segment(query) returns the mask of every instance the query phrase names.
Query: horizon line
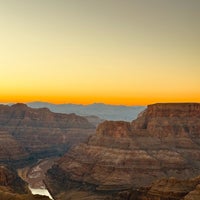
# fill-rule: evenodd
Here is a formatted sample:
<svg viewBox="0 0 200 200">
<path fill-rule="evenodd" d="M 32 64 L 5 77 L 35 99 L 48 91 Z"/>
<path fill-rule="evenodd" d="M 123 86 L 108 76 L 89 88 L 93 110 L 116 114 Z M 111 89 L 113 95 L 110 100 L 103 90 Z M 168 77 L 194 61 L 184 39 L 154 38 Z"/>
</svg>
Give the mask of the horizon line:
<svg viewBox="0 0 200 200">
<path fill-rule="evenodd" d="M 25 102 L 23 101 L 19 102 L 21 101 L 9 102 L 0 102 L 0 104 L 6 104 L 4 105 L 13 104 L 21 103 L 23 104 L 38 103 L 50 104 L 55 105 L 76 105 L 87 106 L 97 104 L 99 104 L 113 106 L 123 106 L 127 107 L 140 106 L 146 106 L 151 104 L 139 104 L 141 105 L 135 104 L 131 105 L 123 104 L 114 104 L 99 102 L 95 102 L 86 104 L 82 103 L 74 103 L 70 102 L 58 103 L 43 101 L 39 101 L 35 100 L 37 101 L 31 101 Z"/>
<path fill-rule="evenodd" d="M 189 101 L 185 102 L 174 102 L 176 101 L 170 102 L 157 102 L 146 104 L 136 104 L 132 105 L 120 104 L 112 104 L 100 102 L 95 102 L 86 104 L 82 103 L 72 103 L 70 102 L 58 103 L 43 101 L 30 101 L 26 102 L 0 102 L 0 104 L 7 105 L 12 104 L 16 104 L 20 103 L 25 104 L 36 103 L 40 103 L 56 105 L 73 105 L 88 106 L 96 104 L 102 105 L 115 106 L 133 107 L 136 106 L 134 107 L 141 106 L 146 106 L 156 104 L 185 104 L 190 103 L 188 104 L 196 103 L 200 103 L 200 102 L 193 102 L 195 101 L 187 102 Z"/>
</svg>

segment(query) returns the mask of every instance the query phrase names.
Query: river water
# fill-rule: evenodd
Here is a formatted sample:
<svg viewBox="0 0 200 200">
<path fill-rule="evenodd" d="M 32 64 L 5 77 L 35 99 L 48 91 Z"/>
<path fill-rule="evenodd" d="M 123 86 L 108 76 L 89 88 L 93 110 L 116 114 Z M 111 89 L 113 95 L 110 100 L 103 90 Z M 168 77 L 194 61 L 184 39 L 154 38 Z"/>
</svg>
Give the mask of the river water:
<svg viewBox="0 0 200 200">
<path fill-rule="evenodd" d="M 30 191 L 33 193 L 31 194 L 36 194 L 48 196 L 51 199 L 53 199 L 46 187 L 43 181 L 44 180 L 46 171 L 52 166 L 57 159 L 58 158 L 48 158 L 50 159 L 46 159 L 40 160 L 35 164 L 31 166 L 28 166 L 24 168 L 20 169 L 18 169 L 18 173 L 21 178 L 28 183 Z"/>
<path fill-rule="evenodd" d="M 29 185 L 29 188 L 33 195 L 37 194 L 42 195 L 48 196 L 49 198 L 53 200 L 53 198 L 50 194 L 48 190 L 44 188 L 45 189 L 37 189 L 31 188 Z"/>
</svg>

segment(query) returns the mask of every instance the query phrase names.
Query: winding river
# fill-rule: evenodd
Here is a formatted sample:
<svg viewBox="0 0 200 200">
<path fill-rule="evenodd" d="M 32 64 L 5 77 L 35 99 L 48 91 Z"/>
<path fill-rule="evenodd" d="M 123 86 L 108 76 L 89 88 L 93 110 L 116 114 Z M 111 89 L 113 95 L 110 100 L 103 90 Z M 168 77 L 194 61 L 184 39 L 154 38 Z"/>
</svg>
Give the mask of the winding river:
<svg viewBox="0 0 200 200">
<path fill-rule="evenodd" d="M 46 171 L 51 167 L 58 158 L 54 158 L 43 159 L 38 161 L 37 163 L 31 166 L 28 166 L 24 168 L 18 169 L 18 173 L 21 178 L 28 183 L 29 188 L 32 193 L 32 194 L 36 194 L 48 196 L 50 199 L 54 199 L 53 198 L 47 189 L 43 181 L 45 176 Z"/>
</svg>

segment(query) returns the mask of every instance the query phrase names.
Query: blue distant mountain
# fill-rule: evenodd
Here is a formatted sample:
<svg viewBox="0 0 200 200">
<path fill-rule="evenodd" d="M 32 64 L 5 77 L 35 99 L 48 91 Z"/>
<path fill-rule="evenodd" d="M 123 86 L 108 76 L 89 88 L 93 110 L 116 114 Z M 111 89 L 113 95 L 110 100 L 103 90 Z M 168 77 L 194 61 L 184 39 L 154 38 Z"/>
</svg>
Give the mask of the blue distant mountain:
<svg viewBox="0 0 200 200">
<path fill-rule="evenodd" d="M 114 105 L 109 105 L 101 103 L 96 103 L 88 105 L 74 104 L 54 104 L 43 102 L 29 102 L 31 103 L 27 103 L 27 105 L 33 108 L 40 108 L 44 107 L 49 108 L 52 112 L 61 113 L 74 113 L 78 115 L 85 116 L 96 116 L 102 119 L 107 120 L 113 120 L 115 121 L 120 120 L 127 121 L 131 121 L 136 118 L 139 113 L 143 111 L 146 107 L 144 106 L 134 106 Z"/>
</svg>

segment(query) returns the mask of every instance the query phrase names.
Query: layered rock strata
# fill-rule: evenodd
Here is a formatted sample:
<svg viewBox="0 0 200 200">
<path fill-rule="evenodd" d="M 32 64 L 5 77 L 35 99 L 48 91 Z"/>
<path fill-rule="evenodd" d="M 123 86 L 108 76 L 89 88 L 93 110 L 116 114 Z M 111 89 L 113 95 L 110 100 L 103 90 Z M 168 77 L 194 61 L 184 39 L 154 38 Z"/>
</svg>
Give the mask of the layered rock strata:
<svg viewBox="0 0 200 200">
<path fill-rule="evenodd" d="M 154 181 L 149 187 L 142 188 L 136 189 L 138 190 L 126 191 L 120 192 L 110 199 L 115 200 L 199 200 L 200 196 L 199 190 L 200 184 L 200 177 L 196 177 L 191 179 L 183 180 L 177 179 L 173 177 L 169 178 L 163 178 L 159 180 Z"/>
<path fill-rule="evenodd" d="M 78 116 L 74 114 L 63 114 L 53 113 L 46 108 L 35 109 L 27 107 L 25 104 L 17 104 L 10 106 L 4 105 L 0 105 L 0 162 L 5 162 L 13 164 L 25 160 L 61 154 L 67 150 L 71 146 L 80 142 L 86 141 L 89 136 L 94 133 L 95 128 L 86 118 Z"/>
<path fill-rule="evenodd" d="M 29 156 L 29 154 L 25 149 L 20 142 L 16 140 L 16 138 L 11 135 L 8 131 L 0 131 L 0 161 L 4 162 L 3 161 L 27 159 Z"/>
<path fill-rule="evenodd" d="M 138 118 L 130 123 L 121 121 L 117 122 L 110 121 L 106 121 L 99 125 L 97 129 L 96 134 L 90 137 L 87 143 L 82 144 L 75 147 L 61 159 L 58 162 L 48 173 L 46 181 L 53 194 L 62 199 L 62 195 L 67 195 L 78 188 L 79 192 L 86 192 L 87 199 L 96 199 L 92 196 L 98 194 L 100 198 L 106 199 L 105 193 L 114 195 L 120 191 L 127 190 L 131 188 L 136 189 L 149 186 L 152 182 L 161 178 L 173 177 L 179 179 L 187 179 L 200 175 L 200 104 L 196 103 L 184 103 L 182 104 L 156 104 L 148 106 L 146 110 L 138 116 Z M 196 192 L 198 194 L 198 187 Z"/>
</svg>

